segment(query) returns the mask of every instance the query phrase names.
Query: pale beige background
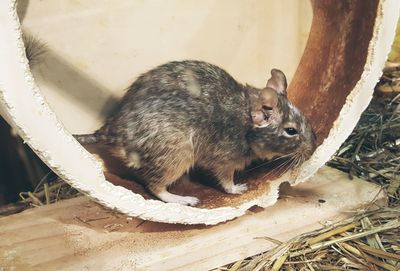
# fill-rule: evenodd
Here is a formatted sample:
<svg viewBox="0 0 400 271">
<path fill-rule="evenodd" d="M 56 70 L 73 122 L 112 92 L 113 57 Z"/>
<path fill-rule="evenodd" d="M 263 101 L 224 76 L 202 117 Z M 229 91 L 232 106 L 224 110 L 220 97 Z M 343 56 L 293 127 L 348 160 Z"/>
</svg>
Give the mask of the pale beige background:
<svg viewBox="0 0 400 271">
<path fill-rule="evenodd" d="M 151 1 L 137 0 L 112 1 L 102 0 L 20 0 L 18 8 L 19 16 L 26 31 L 40 38 L 47 45 L 48 49 L 42 63 L 34 69 L 35 78 L 51 107 L 69 131 L 73 133 L 91 132 L 100 126 L 110 107 L 139 74 L 157 65 L 171 60 L 196 59 L 212 62 L 224 68 L 240 82 L 246 82 L 260 87 L 264 85 L 269 75 L 269 70 L 274 67 L 284 70 L 290 80 L 296 69 L 307 39 L 312 17 L 311 5 L 308 0 L 197 0 L 155 0 Z"/>
</svg>

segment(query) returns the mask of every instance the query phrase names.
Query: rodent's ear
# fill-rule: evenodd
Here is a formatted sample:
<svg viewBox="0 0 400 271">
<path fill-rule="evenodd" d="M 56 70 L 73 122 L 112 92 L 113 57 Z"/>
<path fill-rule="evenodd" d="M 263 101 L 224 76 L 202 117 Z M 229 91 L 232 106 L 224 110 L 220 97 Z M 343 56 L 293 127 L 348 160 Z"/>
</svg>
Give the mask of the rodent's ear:
<svg viewBox="0 0 400 271">
<path fill-rule="evenodd" d="M 287 82 L 285 74 L 281 71 L 277 69 L 272 69 L 271 72 L 271 77 L 268 81 L 266 86 L 274 89 L 279 93 L 285 95 L 286 97 L 287 93 L 286 90 L 287 86 Z"/>
<path fill-rule="evenodd" d="M 265 127 L 269 125 L 269 119 L 272 114 L 272 112 L 278 104 L 278 98 L 277 93 L 274 89 L 267 87 L 260 91 L 257 103 L 256 104 L 252 110 L 251 114 L 254 127 L 260 128 Z"/>
<path fill-rule="evenodd" d="M 253 124 L 254 127 L 259 128 L 266 127 L 268 124 L 268 119 L 264 113 L 260 110 L 256 111 L 252 111 L 251 113 Z"/>
<path fill-rule="evenodd" d="M 278 102 L 278 98 L 277 93 L 273 88 L 267 87 L 260 91 L 259 97 L 259 101 L 262 106 L 262 107 L 266 108 L 273 109 L 277 106 Z"/>
</svg>

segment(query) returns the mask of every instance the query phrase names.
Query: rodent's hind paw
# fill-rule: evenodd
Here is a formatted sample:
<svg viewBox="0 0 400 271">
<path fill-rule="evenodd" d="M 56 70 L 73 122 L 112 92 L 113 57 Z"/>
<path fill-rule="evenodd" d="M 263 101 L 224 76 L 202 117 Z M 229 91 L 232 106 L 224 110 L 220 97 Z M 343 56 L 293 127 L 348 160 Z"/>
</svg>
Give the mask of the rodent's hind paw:
<svg viewBox="0 0 400 271">
<path fill-rule="evenodd" d="M 230 194 L 242 194 L 247 191 L 248 187 L 247 188 L 247 184 L 235 184 L 229 187 L 224 187 L 225 192 L 229 193 Z"/>
<path fill-rule="evenodd" d="M 200 200 L 198 198 L 189 196 L 178 196 L 181 198 L 175 203 L 183 204 L 181 205 L 195 206 L 200 203 Z"/>
<path fill-rule="evenodd" d="M 182 205 L 186 205 L 193 206 L 197 205 L 200 201 L 198 198 L 189 196 L 182 196 L 173 194 L 167 191 L 163 191 L 156 195 L 158 198 L 165 202 L 170 203 L 177 203 Z"/>
</svg>

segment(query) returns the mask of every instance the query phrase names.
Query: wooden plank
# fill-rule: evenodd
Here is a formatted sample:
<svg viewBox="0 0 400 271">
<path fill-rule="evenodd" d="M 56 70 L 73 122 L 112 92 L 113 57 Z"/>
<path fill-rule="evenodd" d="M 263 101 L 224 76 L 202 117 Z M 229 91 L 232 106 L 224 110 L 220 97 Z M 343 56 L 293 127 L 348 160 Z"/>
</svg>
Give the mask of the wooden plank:
<svg viewBox="0 0 400 271">
<path fill-rule="evenodd" d="M 359 179 L 348 180 L 346 174 L 324 166 L 312 180 L 292 188 L 286 188 L 277 204 L 267 209 L 255 208 L 246 215 L 235 220 L 214 226 L 191 226 L 166 224 L 150 222 L 128 217 L 103 207 L 91 201 L 86 197 L 75 198 L 51 205 L 29 210 L 19 214 L 0 219 L 0 270 L 65 270 L 207 270 L 273 248 L 274 244 L 264 239 L 256 238 L 266 236 L 283 241 L 302 233 L 319 228 L 327 221 L 334 221 L 350 216 L 352 212 L 367 205 L 374 199 L 381 204 L 385 204 L 386 197 L 377 186 Z M 318 201 L 324 199 L 324 204 Z"/>
</svg>

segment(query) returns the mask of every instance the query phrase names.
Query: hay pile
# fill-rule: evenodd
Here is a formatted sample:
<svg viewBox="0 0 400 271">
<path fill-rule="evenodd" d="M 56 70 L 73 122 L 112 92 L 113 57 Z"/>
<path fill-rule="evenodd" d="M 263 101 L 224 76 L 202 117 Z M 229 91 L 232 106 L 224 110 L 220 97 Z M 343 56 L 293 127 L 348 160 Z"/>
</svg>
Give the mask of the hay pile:
<svg viewBox="0 0 400 271">
<path fill-rule="evenodd" d="M 399 204 L 400 196 L 399 192 L 400 180 L 400 94 L 395 96 L 388 94 L 377 93 L 368 109 L 364 112 L 358 124 L 350 136 L 337 152 L 328 165 L 349 173 L 349 177 L 356 176 L 370 181 L 380 185 L 388 192 L 390 206 L 395 206 Z"/>
<path fill-rule="evenodd" d="M 1 206 L 0 207 L 0 217 L 15 214 L 23 211 L 26 209 L 54 203 L 61 200 L 66 199 L 72 198 L 81 195 L 80 192 L 75 189 L 61 179 L 50 170 L 38 183 L 33 191 L 24 191 L 19 193 L 20 201 Z"/>
<path fill-rule="evenodd" d="M 298 236 L 284 243 L 275 240 L 278 245 L 274 249 L 262 254 L 243 260 L 237 262 L 227 267 L 217 269 L 230 271 L 245 270 L 251 271 L 256 270 L 350 270 L 386 270 L 395 271 L 400 269 L 400 253 L 400 223 L 399 218 L 400 210 L 399 206 L 394 208 L 385 208 L 360 214 L 352 218 L 323 229 Z"/>
</svg>

